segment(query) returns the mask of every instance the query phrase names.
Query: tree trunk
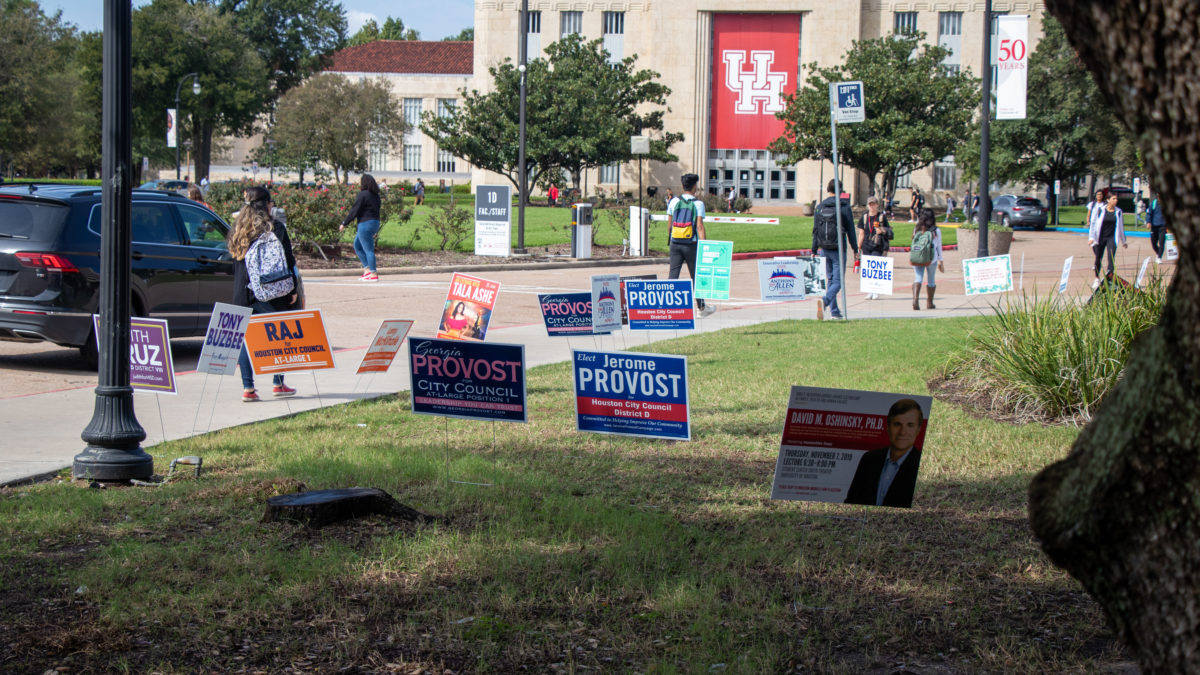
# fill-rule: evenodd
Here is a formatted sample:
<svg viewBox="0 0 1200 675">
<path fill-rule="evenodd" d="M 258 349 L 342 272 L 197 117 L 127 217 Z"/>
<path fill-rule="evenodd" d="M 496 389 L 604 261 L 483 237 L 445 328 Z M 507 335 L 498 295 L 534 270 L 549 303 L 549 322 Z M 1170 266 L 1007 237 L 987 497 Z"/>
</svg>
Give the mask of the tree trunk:
<svg viewBox="0 0 1200 675">
<path fill-rule="evenodd" d="M 1135 134 L 1181 252 L 1160 324 L 1137 339 L 1121 380 L 1106 398 L 1092 423 L 1083 430 L 1068 457 L 1041 472 L 1030 486 L 1030 522 L 1050 558 L 1077 578 L 1104 608 L 1117 635 L 1134 650 L 1145 672 L 1200 673 L 1200 382 L 1200 239 L 1194 214 L 1200 213 L 1200 108 L 1195 104 L 1194 83 L 1200 80 L 1200 53 L 1193 46 L 1200 37 L 1200 3 L 1190 0 L 1046 0 L 1086 65 L 1090 68 L 1119 119 Z"/>
<path fill-rule="evenodd" d="M 208 176 L 210 171 L 213 128 L 211 123 L 195 123 L 193 134 L 196 166 L 195 174 L 192 178 L 196 183 Z"/>
</svg>

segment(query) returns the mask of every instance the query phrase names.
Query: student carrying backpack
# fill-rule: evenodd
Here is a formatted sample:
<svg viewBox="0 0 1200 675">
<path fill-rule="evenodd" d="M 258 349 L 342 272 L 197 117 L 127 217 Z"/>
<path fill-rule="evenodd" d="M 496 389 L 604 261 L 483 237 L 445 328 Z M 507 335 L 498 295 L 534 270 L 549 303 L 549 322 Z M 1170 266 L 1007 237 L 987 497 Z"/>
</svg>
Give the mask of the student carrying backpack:
<svg viewBox="0 0 1200 675">
<path fill-rule="evenodd" d="M 259 236 L 246 251 L 245 262 L 248 278 L 248 286 L 257 300 L 267 302 L 291 294 L 295 289 L 295 281 L 291 270 L 288 266 L 284 249 L 282 244 L 272 231 L 268 231 Z"/>
<path fill-rule="evenodd" d="M 669 260 L 670 265 L 668 279 L 678 279 L 683 266 L 687 265 L 690 277 L 694 280 L 698 241 L 705 237 L 703 219 L 705 215 L 704 203 L 695 198 L 695 190 L 700 178 L 695 174 L 686 174 L 681 177 L 682 194 L 669 202 L 667 209 L 670 222 L 668 238 Z M 707 306 L 703 299 L 696 299 L 696 306 L 701 312 L 701 316 L 707 316 L 715 311 L 715 307 Z"/>
</svg>

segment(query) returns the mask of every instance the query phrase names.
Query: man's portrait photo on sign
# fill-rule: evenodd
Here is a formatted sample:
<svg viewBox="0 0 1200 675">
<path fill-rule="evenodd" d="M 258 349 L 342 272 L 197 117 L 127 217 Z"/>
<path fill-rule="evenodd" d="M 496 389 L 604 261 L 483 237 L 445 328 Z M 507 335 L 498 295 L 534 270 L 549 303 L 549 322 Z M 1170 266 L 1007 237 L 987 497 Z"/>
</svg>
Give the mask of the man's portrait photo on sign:
<svg viewBox="0 0 1200 675">
<path fill-rule="evenodd" d="M 920 438 L 924 420 L 921 408 L 917 401 L 906 398 L 896 401 L 888 411 L 885 425 L 890 446 L 864 453 L 859 462 L 844 503 L 911 508 L 921 456 L 921 448 L 916 446 L 916 441 Z"/>
</svg>

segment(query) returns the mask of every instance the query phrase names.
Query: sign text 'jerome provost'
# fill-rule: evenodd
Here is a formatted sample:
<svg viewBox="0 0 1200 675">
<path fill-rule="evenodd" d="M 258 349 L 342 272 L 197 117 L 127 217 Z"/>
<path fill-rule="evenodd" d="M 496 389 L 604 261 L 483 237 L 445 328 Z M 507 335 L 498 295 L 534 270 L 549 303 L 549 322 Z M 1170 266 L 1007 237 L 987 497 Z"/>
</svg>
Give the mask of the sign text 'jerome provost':
<svg viewBox="0 0 1200 675">
<path fill-rule="evenodd" d="M 409 338 L 409 344 L 412 409 L 414 413 L 473 419 L 525 422 L 527 417 L 524 364 L 524 346 L 515 344 L 486 343 L 430 338 Z"/>
<path fill-rule="evenodd" d="M 690 440 L 690 423 L 688 399 L 686 357 L 680 356 L 626 352 L 602 352 L 573 350 L 577 422 L 579 431 L 683 440 Z"/>
<path fill-rule="evenodd" d="M 259 375 L 306 370 L 330 369 L 335 367 L 332 350 L 326 335 L 320 309 L 254 315 L 249 319 L 244 337 L 254 373 Z"/>
</svg>

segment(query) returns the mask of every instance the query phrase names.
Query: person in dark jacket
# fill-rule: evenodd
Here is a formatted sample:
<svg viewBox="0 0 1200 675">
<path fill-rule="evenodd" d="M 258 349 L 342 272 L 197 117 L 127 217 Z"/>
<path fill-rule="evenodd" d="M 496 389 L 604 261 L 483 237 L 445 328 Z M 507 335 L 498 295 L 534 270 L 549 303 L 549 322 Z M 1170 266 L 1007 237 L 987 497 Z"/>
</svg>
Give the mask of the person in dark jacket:
<svg viewBox="0 0 1200 675">
<path fill-rule="evenodd" d="M 844 503 L 911 508 L 922 451 L 915 444 L 921 430 L 923 415 L 919 404 L 914 399 L 901 399 L 892 405 L 888 412 L 886 426 L 889 439 L 889 447 L 866 452 L 859 462 Z"/>
<path fill-rule="evenodd" d="M 245 258 L 252 243 L 265 233 L 272 232 L 282 245 L 288 269 L 295 274 L 296 264 L 290 240 L 285 225 L 270 216 L 271 199 L 268 191 L 261 187 L 250 187 L 243 192 L 245 206 L 238 212 L 227 248 L 234 260 L 234 288 L 231 304 L 252 308 L 253 314 L 263 314 L 289 310 L 298 301 L 298 291 L 269 301 L 259 301 L 251 291 Z M 256 402 L 261 400 L 256 391 L 248 352 L 244 343 L 238 360 L 243 384 L 242 402 Z M 278 397 L 295 396 L 296 390 L 287 386 L 284 381 L 284 376 L 280 374 L 273 377 L 273 396 Z"/>
<path fill-rule="evenodd" d="M 815 214 L 812 240 L 814 254 L 822 256 L 825 260 L 827 287 L 822 303 L 817 306 L 818 319 L 824 319 L 824 308 L 830 308 L 832 318 L 839 319 L 843 316 L 837 304 L 837 295 L 841 288 L 845 260 L 843 246 L 843 259 L 838 262 L 838 244 L 836 236 L 830 233 L 836 233 L 836 217 L 828 214 L 834 209 L 839 207 L 839 200 L 835 197 L 836 181 L 831 179 L 827 186 L 827 196 L 818 206 Z M 854 230 L 855 226 L 848 200 L 842 199 L 840 203 L 841 221 L 841 234 L 846 244 L 854 253 L 855 261 L 860 257 Z M 825 223 L 826 217 L 831 222 Z"/>
<path fill-rule="evenodd" d="M 1146 219 L 1150 229 L 1151 244 L 1156 256 L 1156 263 L 1161 263 L 1165 251 L 1166 233 L 1166 222 L 1159 195 L 1156 191 L 1151 191 L 1152 198 L 1146 214 Z"/>
<path fill-rule="evenodd" d="M 368 174 L 362 174 L 360 181 L 361 189 L 356 199 L 339 228 L 339 233 L 353 220 L 357 219 L 357 231 L 354 241 L 354 250 L 365 270 L 359 281 L 375 282 L 379 279 L 376 269 L 375 240 L 380 228 L 380 215 L 381 201 L 379 188 L 374 178 Z"/>
</svg>

